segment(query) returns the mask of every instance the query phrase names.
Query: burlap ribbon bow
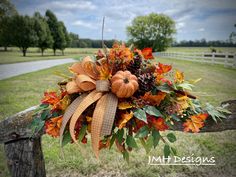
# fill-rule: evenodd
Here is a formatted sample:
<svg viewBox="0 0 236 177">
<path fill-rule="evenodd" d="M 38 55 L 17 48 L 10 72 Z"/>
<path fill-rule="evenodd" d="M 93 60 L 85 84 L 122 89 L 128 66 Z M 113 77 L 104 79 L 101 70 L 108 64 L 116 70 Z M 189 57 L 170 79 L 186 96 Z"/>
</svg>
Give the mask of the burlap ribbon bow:
<svg viewBox="0 0 236 177">
<path fill-rule="evenodd" d="M 91 126 L 91 133 L 92 147 L 95 154 L 98 159 L 99 153 L 99 144 L 101 136 L 110 135 L 114 121 L 115 116 L 118 102 L 118 98 L 114 94 L 110 92 L 110 82 L 107 80 L 97 80 L 97 76 L 98 74 L 95 68 L 95 64 L 90 57 L 86 57 L 82 62 L 74 64 L 71 69 L 77 74 L 76 78 L 72 82 L 76 83 L 78 87 L 77 89 L 81 92 L 86 91 L 90 91 L 90 93 L 84 93 L 73 101 L 69 106 L 65 112 L 63 117 L 62 124 L 60 131 L 60 142 L 62 145 L 63 134 L 67 124 L 70 119 L 69 128 L 70 133 L 72 140 L 76 143 L 78 143 L 75 136 L 75 126 L 77 121 L 81 116 L 82 114 L 89 106 L 97 101 L 97 103 L 93 114 Z"/>
</svg>

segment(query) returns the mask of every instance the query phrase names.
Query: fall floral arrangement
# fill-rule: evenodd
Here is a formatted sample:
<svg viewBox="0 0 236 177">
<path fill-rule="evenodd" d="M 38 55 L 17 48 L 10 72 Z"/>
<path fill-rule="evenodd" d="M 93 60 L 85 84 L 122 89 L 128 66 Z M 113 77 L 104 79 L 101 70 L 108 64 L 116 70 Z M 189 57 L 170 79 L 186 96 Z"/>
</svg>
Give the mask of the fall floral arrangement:
<svg viewBox="0 0 236 177">
<path fill-rule="evenodd" d="M 32 125 L 34 131 L 39 131 L 43 129 L 48 134 L 54 137 L 59 137 L 62 146 L 68 143 L 87 143 L 88 135 L 91 135 L 92 148 L 97 158 L 99 154 L 99 150 L 106 148 L 111 148 L 114 143 L 127 161 L 129 156 L 128 152 L 138 147 L 137 139 L 139 140 L 147 152 L 156 147 L 160 141 L 164 141 L 164 155 L 176 154 L 176 150 L 169 145 L 177 140 L 173 132 L 163 136 L 160 132 L 174 129 L 177 123 L 182 125 L 184 131 L 199 132 L 207 119 L 219 119 L 224 118 L 224 109 L 218 107 L 216 108 L 208 104 L 203 108 L 195 97 L 189 93 L 194 85 L 199 79 L 190 81 L 186 81 L 183 73 L 178 70 L 174 70 L 171 65 L 154 62 L 151 48 L 146 48 L 142 50 L 128 48 L 123 44 L 115 43 L 111 49 L 99 50 L 94 58 L 87 57 L 69 67 L 72 75 L 58 84 L 59 86 L 57 91 L 46 91 L 41 101 L 41 104 L 37 110 L 41 112 L 40 117 L 36 113 Z"/>
</svg>

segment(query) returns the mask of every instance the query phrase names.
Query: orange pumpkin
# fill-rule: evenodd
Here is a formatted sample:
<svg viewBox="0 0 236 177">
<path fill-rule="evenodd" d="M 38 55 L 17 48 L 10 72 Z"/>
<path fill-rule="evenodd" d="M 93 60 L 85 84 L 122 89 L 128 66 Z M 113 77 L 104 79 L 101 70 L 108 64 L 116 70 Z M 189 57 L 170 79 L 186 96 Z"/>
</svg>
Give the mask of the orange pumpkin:
<svg viewBox="0 0 236 177">
<path fill-rule="evenodd" d="M 138 80 L 136 76 L 131 74 L 129 71 L 119 71 L 112 77 L 111 82 L 111 88 L 113 93 L 115 93 L 118 98 L 127 98 L 133 95 L 138 88 L 139 87 L 138 82 Z"/>
</svg>

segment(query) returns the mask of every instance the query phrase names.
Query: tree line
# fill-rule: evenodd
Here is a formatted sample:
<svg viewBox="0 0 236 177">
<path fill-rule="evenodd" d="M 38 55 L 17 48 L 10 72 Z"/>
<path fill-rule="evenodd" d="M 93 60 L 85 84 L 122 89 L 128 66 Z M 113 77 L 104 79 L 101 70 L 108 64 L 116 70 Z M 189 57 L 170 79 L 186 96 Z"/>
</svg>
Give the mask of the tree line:
<svg viewBox="0 0 236 177">
<path fill-rule="evenodd" d="M 70 45 L 70 38 L 66 28 L 63 22 L 58 20 L 55 14 L 51 10 L 47 10 L 44 17 L 39 12 L 35 12 L 33 16 L 24 15 L 20 15 L 16 13 L 9 15 L 1 16 L 0 21 L 1 30 L 0 31 L 0 45 L 5 47 L 6 51 L 8 46 L 15 46 L 19 47 L 23 54 L 23 56 L 26 56 L 27 49 L 30 47 L 37 47 L 41 50 L 42 56 L 46 48 L 52 48 L 54 52 L 54 55 L 56 55 L 56 50 L 61 50 L 63 54 L 65 48 Z"/>
<path fill-rule="evenodd" d="M 203 39 L 199 40 L 183 40 L 179 42 L 173 42 L 172 45 L 174 47 L 236 47 L 236 43 L 231 40 L 213 40 L 207 41 L 206 39 Z"/>
<path fill-rule="evenodd" d="M 71 43 L 70 43 L 69 47 L 74 48 L 102 48 L 102 40 L 98 40 L 82 38 L 80 39 L 78 34 L 72 33 L 73 32 L 69 33 L 70 39 L 71 39 Z M 109 48 L 111 48 L 113 44 L 116 41 L 113 39 L 111 40 L 104 40 L 105 45 Z"/>
</svg>

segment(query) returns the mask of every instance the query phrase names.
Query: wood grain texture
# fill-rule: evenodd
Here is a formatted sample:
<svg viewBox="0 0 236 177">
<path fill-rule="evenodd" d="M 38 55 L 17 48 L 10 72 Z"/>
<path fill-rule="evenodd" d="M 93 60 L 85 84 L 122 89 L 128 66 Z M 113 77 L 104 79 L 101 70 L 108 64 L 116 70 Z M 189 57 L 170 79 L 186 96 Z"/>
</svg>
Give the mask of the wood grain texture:
<svg viewBox="0 0 236 177">
<path fill-rule="evenodd" d="M 38 138 L 34 138 L 32 139 L 28 138 L 15 141 L 11 141 L 10 143 L 6 143 L 4 146 L 5 152 L 7 159 L 7 163 L 9 171 L 12 177 L 46 177 L 45 166 L 42 150 L 41 145 L 41 139 L 40 137 Z"/>
</svg>

